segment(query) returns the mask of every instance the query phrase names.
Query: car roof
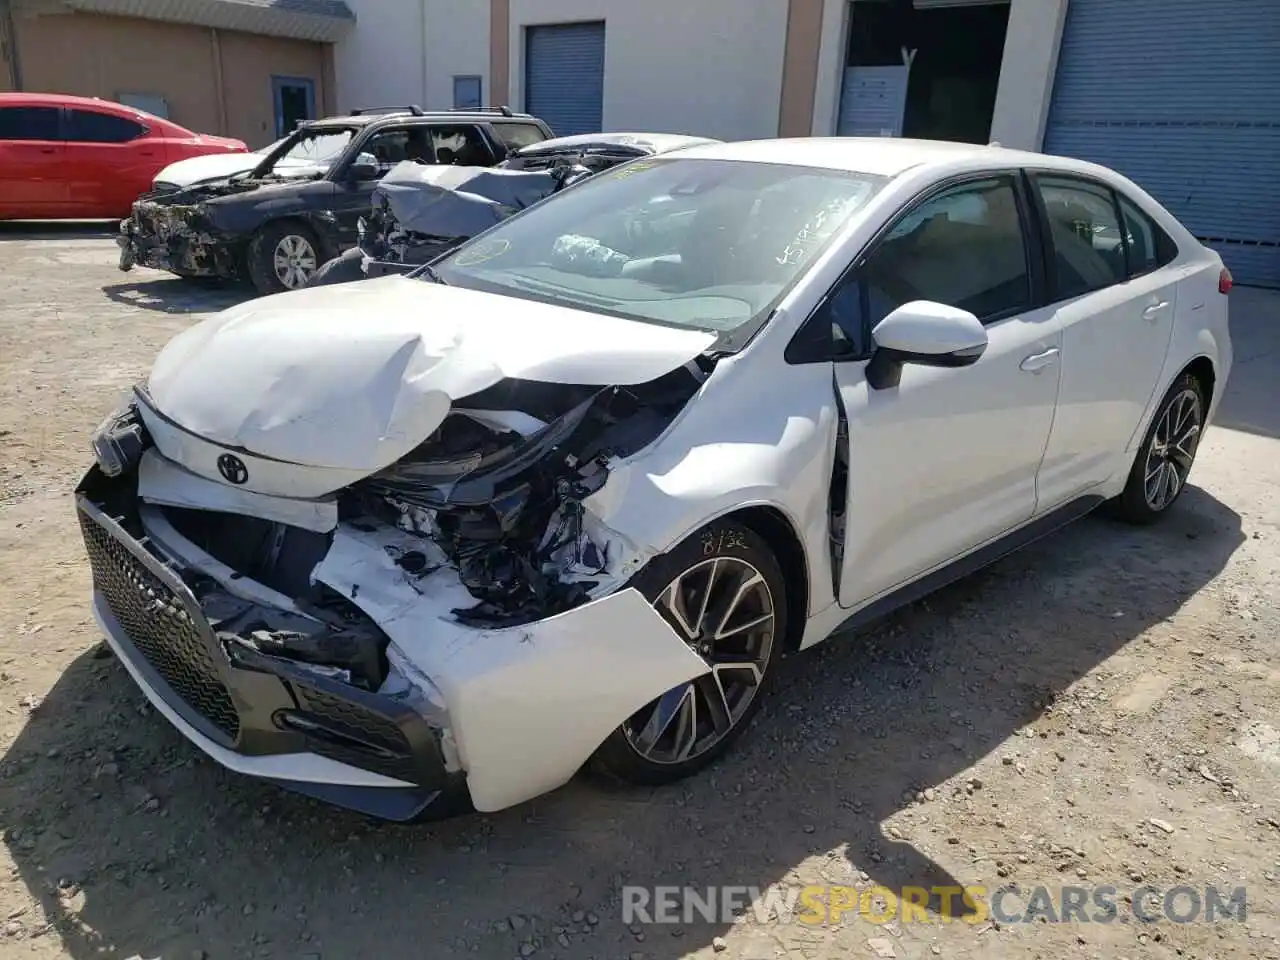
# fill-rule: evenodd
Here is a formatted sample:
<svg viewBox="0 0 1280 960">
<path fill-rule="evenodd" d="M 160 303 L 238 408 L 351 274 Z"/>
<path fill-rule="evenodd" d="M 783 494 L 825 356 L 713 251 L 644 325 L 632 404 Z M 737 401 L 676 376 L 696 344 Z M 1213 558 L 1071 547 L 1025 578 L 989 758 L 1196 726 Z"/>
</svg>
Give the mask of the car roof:
<svg viewBox="0 0 1280 960">
<path fill-rule="evenodd" d="M 1083 161 L 1005 148 L 995 144 L 983 145 L 955 142 L 886 137 L 815 137 L 716 143 L 691 147 L 681 153 L 681 157 L 798 165 L 893 178 L 915 168 L 930 167 L 942 174 L 951 169 L 958 173 L 974 168 L 1035 167 L 1091 172 L 1104 169 Z"/>
<path fill-rule="evenodd" d="M 651 154 L 659 154 L 688 147 L 722 142 L 713 139 L 679 134 L 659 133 L 617 132 L 613 133 L 591 133 L 552 138 L 520 149 L 518 155 L 525 155 L 593 147 L 624 147 Z"/>
<path fill-rule="evenodd" d="M 418 123 L 460 122 L 471 123 L 507 122 L 514 121 L 539 123 L 538 119 L 527 113 L 503 113 L 496 110 L 462 111 L 458 110 L 414 112 L 408 108 L 328 117 L 304 122 L 301 126 L 306 129 L 343 128 L 365 126 L 376 123 L 387 122 L 403 123 L 407 121 Z"/>
<path fill-rule="evenodd" d="M 117 102 L 94 97 L 87 97 L 65 94 L 21 92 L 0 93 L 0 105 L 53 106 L 80 106 L 101 108 L 112 112 L 150 116 L 146 111 Z"/>
</svg>

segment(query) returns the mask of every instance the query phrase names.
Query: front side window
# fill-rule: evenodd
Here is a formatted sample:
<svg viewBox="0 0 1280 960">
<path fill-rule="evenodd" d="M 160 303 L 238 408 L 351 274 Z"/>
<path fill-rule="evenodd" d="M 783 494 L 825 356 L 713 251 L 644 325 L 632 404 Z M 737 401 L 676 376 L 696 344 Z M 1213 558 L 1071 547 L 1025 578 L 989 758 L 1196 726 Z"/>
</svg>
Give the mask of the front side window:
<svg viewBox="0 0 1280 960">
<path fill-rule="evenodd" d="M 1068 299 L 1123 282 L 1127 279 L 1124 234 L 1120 227 L 1112 192 L 1107 187 L 1066 177 L 1038 176 L 1036 180 L 1047 214 L 1053 245 L 1053 258 L 1057 299 Z"/>
<path fill-rule="evenodd" d="M 112 144 L 126 143 L 139 138 L 146 133 L 146 129 L 142 124 L 126 118 L 100 112 L 70 108 L 68 115 L 67 141 L 76 142 Z"/>
<path fill-rule="evenodd" d="M 1030 307 L 1032 295 L 1026 245 L 1017 195 L 1011 178 L 999 177 L 954 186 L 927 200 L 906 215 L 882 240 L 852 279 L 860 286 L 858 299 L 866 313 L 868 332 L 897 307 L 915 300 L 928 300 L 970 311 L 986 323 Z"/>
<path fill-rule="evenodd" d="M 705 159 L 641 159 L 579 183 L 548 203 L 537 205 L 503 222 L 434 264 L 434 275 L 445 283 L 657 323 L 719 332 L 728 345 L 737 342 L 730 334 L 751 329 L 804 273 L 841 228 L 881 189 L 885 179 L 871 175 L 788 165 Z"/>
<path fill-rule="evenodd" d="M 59 139 L 59 110 L 53 107 L 0 107 L 0 140 L 29 140 L 52 141 Z"/>
</svg>

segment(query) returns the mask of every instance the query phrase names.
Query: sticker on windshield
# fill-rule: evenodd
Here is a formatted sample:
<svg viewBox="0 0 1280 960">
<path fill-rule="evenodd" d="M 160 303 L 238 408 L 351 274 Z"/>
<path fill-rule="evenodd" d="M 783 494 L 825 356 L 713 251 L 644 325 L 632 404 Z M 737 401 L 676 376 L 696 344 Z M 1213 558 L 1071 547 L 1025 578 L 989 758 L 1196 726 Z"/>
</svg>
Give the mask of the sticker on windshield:
<svg viewBox="0 0 1280 960">
<path fill-rule="evenodd" d="M 652 160 L 638 160 L 624 165 L 617 169 L 612 175 L 614 179 L 621 179 L 652 168 L 656 163 Z"/>
<path fill-rule="evenodd" d="M 814 249 L 829 238 L 834 229 L 840 225 L 842 219 L 839 215 L 845 207 L 851 205 L 850 198 L 840 197 L 827 202 L 801 228 L 776 259 L 780 265 L 797 265 L 803 263 Z"/>
<path fill-rule="evenodd" d="M 503 239 L 492 239 L 494 240 L 483 241 L 460 253 L 455 257 L 454 264 L 463 267 L 479 265 L 495 259 L 505 253 L 510 247 L 510 241 Z"/>
</svg>

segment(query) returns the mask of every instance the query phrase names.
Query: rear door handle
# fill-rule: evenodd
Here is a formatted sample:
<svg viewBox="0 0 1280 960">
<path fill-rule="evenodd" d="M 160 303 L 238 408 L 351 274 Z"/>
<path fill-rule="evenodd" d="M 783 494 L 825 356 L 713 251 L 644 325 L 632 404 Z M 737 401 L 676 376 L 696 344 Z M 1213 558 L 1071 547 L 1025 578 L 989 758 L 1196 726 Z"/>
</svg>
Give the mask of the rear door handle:
<svg viewBox="0 0 1280 960">
<path fill-rule="evenodd" d="M 1023 371 L 1038 373 L 1047 367 L 1055 363 L 1060 352 L 1059 348 L 1053 347 L 1043 352 L 1028 356 L 1021 362 L 1020 367 Z"/>
<path fill-rule="evenodd" d="M 1162 301 L 1148 306 L 1143 310 L 1142 315 L 1144 319 L 1151 320 L 1155 319 L 1160 312 L 1169 306 L 1168 301 Z"/>
</svg>

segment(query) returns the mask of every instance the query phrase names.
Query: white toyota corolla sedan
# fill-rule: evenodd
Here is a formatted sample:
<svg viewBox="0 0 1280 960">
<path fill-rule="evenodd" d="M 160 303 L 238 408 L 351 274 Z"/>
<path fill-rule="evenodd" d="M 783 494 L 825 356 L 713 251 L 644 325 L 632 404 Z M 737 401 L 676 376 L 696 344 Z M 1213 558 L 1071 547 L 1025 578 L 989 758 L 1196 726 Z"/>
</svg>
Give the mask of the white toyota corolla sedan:
<svg viewBox="0 0 1280 960">
<path fill-rule="evenodd" d="M 1105 503 L 1131 522 L 1155 521 L 1178 500 L 1231 368 L 1226 268 L 1139 186 L 1107 169 L 1072 160 L 989 147 L 889 139 L 804 139 L 704 145 L 622 165 L 527 209 L 414 274 L 272 295 L 228 310 L 179 334 L 93 441 L 97 459 L 76 498 L 94 581 L 93 607 L 115 653 L 158 710 L 207 754 L 229 768 L 388 819 L 505 808 L 563 785 L 586 763 L 624 781 L 655 784 L 691 774 L 724 752 L 750 722 L 780 658 L 907 602 Z"/>
</svg>

